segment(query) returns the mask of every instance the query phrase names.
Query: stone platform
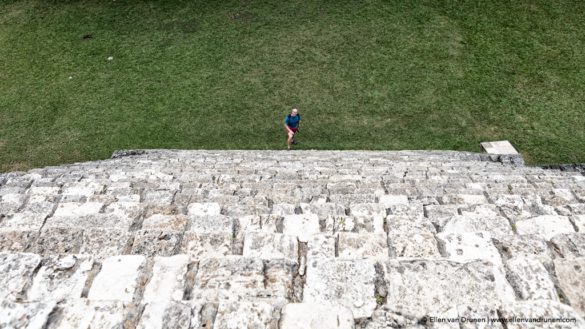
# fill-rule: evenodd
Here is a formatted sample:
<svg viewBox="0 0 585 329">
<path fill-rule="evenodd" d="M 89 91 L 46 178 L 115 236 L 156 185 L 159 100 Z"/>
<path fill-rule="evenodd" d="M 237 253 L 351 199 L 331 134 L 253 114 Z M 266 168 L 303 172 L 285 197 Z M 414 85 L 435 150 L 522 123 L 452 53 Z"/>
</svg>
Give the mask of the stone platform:
<svg viewBox="0 0 585 329">
<path fill-rule="evenodd" d="M 585 175 L 523 166 L 501 157 L 472 153 L 440 151 L 373 152 L 369 151 L 194 151 L 151 150 L 116 153 L 114 159 L 0 174 L 0 328 L 370 328 L 585 328 Z"/>
</svg>

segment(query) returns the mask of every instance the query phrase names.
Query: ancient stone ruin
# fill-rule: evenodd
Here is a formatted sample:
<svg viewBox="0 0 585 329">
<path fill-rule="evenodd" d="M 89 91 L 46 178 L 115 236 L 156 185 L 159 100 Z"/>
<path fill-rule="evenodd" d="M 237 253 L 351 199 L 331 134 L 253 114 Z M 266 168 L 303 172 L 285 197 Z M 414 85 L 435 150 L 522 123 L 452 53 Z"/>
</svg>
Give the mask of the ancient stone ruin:
<svg viewBox="0 0 585 329">
<path fill-rule="evenodd" d="M 311 328 L 418 328 L 585 328 L 585 175 L 525 166 L 504 157 L 462 152 L 278 151 L 185 151 L 151 150 L 116 153 L 113 159 L 31 170 L 26 172 L 0 174 L 0 328 L 275 328 L 288 329 Z"/>
</svg>

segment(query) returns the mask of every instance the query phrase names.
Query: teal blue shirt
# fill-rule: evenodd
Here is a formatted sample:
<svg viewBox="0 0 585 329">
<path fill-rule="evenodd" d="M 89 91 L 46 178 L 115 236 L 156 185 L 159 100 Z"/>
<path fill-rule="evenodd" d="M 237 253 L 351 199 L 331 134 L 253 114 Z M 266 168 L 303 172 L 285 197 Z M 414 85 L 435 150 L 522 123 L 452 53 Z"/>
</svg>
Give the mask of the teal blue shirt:
<svg viewBox="0 0 585 329">
<path fill-rule="evenodd" d="M 300 114 L 295 115 L 294 117 L 290 114 L 285 117 L 285 121 L 284 121 L 287 126 L 291 128 L 298 128 L 298 125 L 301 118 L 300 119 Z"/>
</svg>

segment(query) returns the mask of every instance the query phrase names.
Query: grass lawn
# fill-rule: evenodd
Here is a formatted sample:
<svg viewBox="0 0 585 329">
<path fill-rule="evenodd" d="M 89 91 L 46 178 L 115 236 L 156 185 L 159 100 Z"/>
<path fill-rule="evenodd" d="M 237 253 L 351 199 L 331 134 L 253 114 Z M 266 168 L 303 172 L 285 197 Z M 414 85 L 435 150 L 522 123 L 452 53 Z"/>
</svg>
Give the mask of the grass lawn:
<svg viewBox="0 0 585 329">
<path fill-rule="evenodd" d="M 585 2 L 564 0 L 467 1 L 441 0 L 401 1 L 396 0 L 344 1 L 112 1 L 0 0 L 0 171 L 26 170 L 34 167 L 108 158 L 114 150 L 135 148 L 226 149 L 286 149 L 283 118 L 295 104 L 303 117 L 299 149 L 439 149 L 479 151 L 479 142 L 508 139 L 521 151 L 529 164 L 585 162 Z"/>
</svg>

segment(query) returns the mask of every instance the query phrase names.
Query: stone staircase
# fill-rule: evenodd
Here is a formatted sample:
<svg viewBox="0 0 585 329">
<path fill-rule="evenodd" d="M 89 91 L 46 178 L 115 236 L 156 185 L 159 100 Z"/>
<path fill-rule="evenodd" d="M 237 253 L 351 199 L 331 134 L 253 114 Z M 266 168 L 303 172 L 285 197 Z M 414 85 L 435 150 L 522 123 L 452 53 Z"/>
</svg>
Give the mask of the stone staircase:
<svg viewBox="0 0 585 329">
<path fill-rule="evenodd" d="M 369 328 L 585 328 L 585 175 L 517 165 L 503 157 L 461 152 L 402 151 L 398 152 L 338 151 L 190 151 L 150 150 L 115 153 L 113 159 L 32 170 L 28 172 L 0 174 L 0 328 Z"/>
</svg>

